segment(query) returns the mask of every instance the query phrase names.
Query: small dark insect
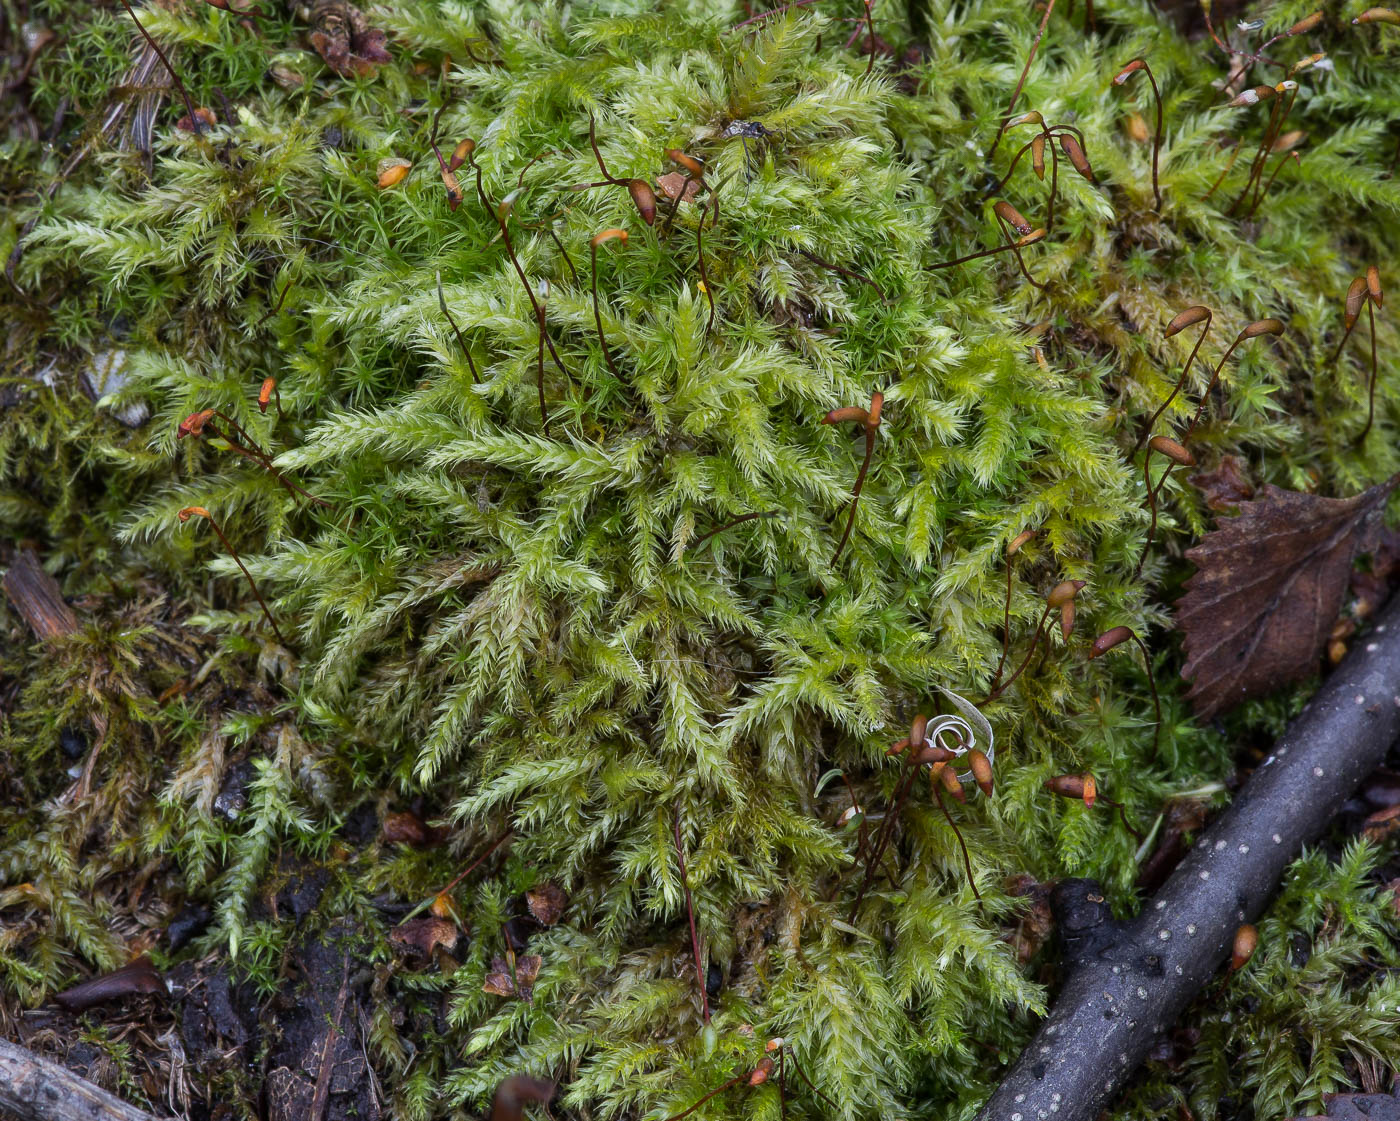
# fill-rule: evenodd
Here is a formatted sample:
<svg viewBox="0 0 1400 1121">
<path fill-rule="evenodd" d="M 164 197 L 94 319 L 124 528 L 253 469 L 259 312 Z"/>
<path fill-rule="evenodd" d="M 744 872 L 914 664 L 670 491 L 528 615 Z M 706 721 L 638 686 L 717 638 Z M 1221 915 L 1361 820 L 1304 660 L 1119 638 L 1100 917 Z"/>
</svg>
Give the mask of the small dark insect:
<svg viewBox="0 0 1400 1121">
<path fill-rule="evenodd" d="M 768 129 L 762 122 L 735 120 L 727 125 L 721 134 L 725 138 L 733 138 L 737 137 L 759 139 L 780 135 L 777 131 Z"/>
<path fill-rule="evenodd" d="M 733 120 L 722 129 L 721 136 L 726 139 L 740 138 L 744 148 L 746 165 L 749 171 L 748 179 L 753 178 L 752 157 L 747 144 L 748 139 L 761 140 L 782 135 L 779 131 L 770 129 L 760 122 L 755 121 Z"/>
</svg>

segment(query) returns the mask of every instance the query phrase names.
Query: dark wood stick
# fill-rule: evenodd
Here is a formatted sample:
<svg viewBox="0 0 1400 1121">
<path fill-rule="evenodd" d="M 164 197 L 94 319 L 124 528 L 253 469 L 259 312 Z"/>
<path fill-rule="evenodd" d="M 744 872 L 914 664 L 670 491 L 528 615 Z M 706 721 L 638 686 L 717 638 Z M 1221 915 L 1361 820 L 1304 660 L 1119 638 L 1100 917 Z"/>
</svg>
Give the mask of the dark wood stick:
<svg viewBox="0 0 1400 1121">
<path fill-rule="evenodd" d="M 0 1116 L 17 1121 L 157 1121 L 154 1116 L 127 1103 L 58 1065 L 8 1041 L 0 1040 Z"/>
<path fill-rule="evenodd" d="M 76 615 L 63 599 L 60 588 L 54 578 L 43 569 L 32 551 L 25 549 L 18 552 L 3 579 L 3 590 L 13 605 L 39 639 L 46 642 L 69 635 L 78 630 L 79 624 Z"/>
<path fill-rule="evenodd" d="M 1254 772 L 1229 810 L 1208 830 L 1151 903 L 1088 962 L 1072 969 L 1051 1014 L 978 1116 L 978 1121 L 1030 1121 L 1054 1110 L 1055 1121 L 1092 1121 L 1111 1100 L 1156 1042 L 1211 979 L 1229 952 L 1235 929 L 1259 915 L 1303 846 L 1314 839 L 1400 736 L 1400 601 L 1399 597 L 1381 615 L 1373 632 L 1340 664 Z"/>
</svg>

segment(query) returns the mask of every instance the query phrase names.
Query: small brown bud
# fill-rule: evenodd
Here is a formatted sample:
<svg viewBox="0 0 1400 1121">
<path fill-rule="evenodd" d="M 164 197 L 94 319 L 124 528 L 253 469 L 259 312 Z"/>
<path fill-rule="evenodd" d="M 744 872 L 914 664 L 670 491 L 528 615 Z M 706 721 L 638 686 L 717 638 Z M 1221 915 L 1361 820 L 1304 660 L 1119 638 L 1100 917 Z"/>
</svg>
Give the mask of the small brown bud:
<svg viewBox="0 0 1400 1121">
<path fill-rule="evenodd" d="M 1018 235 L 1025 235 L 1031 232 L 1034 227 L 1010 204 L 999 199 L 994 205 L 994 211 L 999 217 L 1013 228 Z"/>
<path fill-rule="evenodd" d="M 1035 536 L 1037 531 L 1033 529 L 1024 530 L 1014 537 L 1008 545 L 1006 551 L 1008 557 L 1015 555 L 1023 546 Z"/>
<path fill-rule="evenodd" d="M 1339 664 L 1345 657 L 1348 651 L 1347 643 L 1340 638 L 1329 641 L 1327 648 L 1327 655 L 1330 664 L 1335 665 Z"/>
<path fill-rule="evenodd" d="M 765 1056 L 758 1063 L 750 1075 L 748 1081 L 749 1086 L 756 1086 L 766 1082 L 773 1070 L 775 1065 L 771 1057 Z"/>
<path fill-rule="evenodd" d="M 1083 788 L 1082 799 L 1086 808 L 1092 808 L 1096 802 L 1097 792 L 1096 782 L 1092 774 L 1087 773 L 1082 776 L 1083 780 Z"/>
<path fill-rule="evenodd" d="M 1320 52 L 1305 57 L 1299 60 L 1292 65 L 1288 72 L 1290 76 L 1296 74 L 1317 64 L 1327 57 L 1326 52 Z"/>
<path fill-rule="evenodd" d="M 1060 133 L 1060 140 L 1062 149 L 1076 170 L 1088 181 L 1092 183 L 1096 181 L 1092 168 L 1082 147 L 1074 136 L 1067 133 Z"/>
<path fill-rule="evenodd" d="M 177 517 L 181 523 L 186 523 L 191 516 L 197 516 L 212 520 L 212 516 L 207 509 L 201 506 L 191 506 L 182 509 L 178 512 Z"/>
<path fill-rule="evenodd" d="M 1375 265 L 1368 266 L 1365 278 L 1369 296 L 1376 308 L 1382 308 L 1384 297 L 1378 270 Z"/>
<path fill-rule="evenodd" d="M 265 379 L 261 385 L 257 398 L 259 407 L 261 413 L 265 414 L 269 403 L 276 385 L 276 378 L 269 377 Z"/>
<path fill-rule="evenodd" d="M 1065 798 L 1079 801 L 1085 797 L 1085 776 L 1076 774 L 1066 774 L 1051 777 L 1045 781 L 1044 788 L 1052 793 Z"/>
<path fill-rule="evenodd" d="M 832 410 L 822 419 L 821 424 L 837 424 L 854 421 L 864 424 L 869 420 L 869 413 L 865 408 L 852 406 Z"/>
<path fill-rule="evenodd" d="M 1284 34 L 1289 37 L 1304 34 L 1316 28 L 1324 19 L 1323 11 L 1317 11 L 1292 25 Z"/>
<path fill-rule="evenodd" d="M 949 762 L 958 757 L 955 752 L 940 745 L 932 744 L 926 744 L 915 756 L 915 765 L 937 765 Z"/>
<path fill-rule="evenodd" d="M 1146 121 L 1139 112 L 1131 112 L 1127 118 L 1125 124 L 1125 129 L 1130 139 L 1137 143 L 1142 144 L 1146 143 L 1151 137 Z"/>
<path fill-rule="evenodd" d="M 189 415 L 177 427 L 177 439 L 192 435 L 201 435 L 206 424 L 214 415 L 214 409 L 205 409 Z"/>
<path fill-rule="evenodd" d="M 1244 923 L 1236 930 L 1233 941 L 1230 970 L 1234 972 L 1242 968 L 1252 957 L 1257 947 L 1258 941 L 1258 931 L 1252 924 Z"/>
<path fill-rule="evenodd" d="M 1045 172 L 1045 157 L 1046 139 L 1045 134 L 1041 133 L 1034 138 L 1031 145 L 1032 168 L 1039 180 L 1043 180 Z"/>
<path fill-rule="evenodd" d="M 1368 286 L 1365 277 L 1357 277 L 1350 284 L 1345 297 L 1344 310 L 1345 327 L 1349 330 L 1353 327 L 1357 320 L 1368 294 Z"/>
<path fill-rule="evenodd" d="M 407 176 L 412 165 L 409 161 L 398 158 L 391 158 L 380 162 L 378 169 L 378 186 L 382 189 L 390 188 L 398 184 Z"/>
<path fill-rule="evenodd" d="M 205 107 L 199 107 L 195 109 L 193 119 L 188 115 L 183 116 L 176 122 L 176 128 L 181 131 L 190 132 L 197 131 L 196 121 L 206 127 L 214 127 L 217 123 L 217 119 L 213 111 Z"/>
<path fill-rule="evenodd" d="M 1072 601 L 1088 582 L 1080 580 L 1067 580 L 1059 583 L 1047 594 L 1046 601 L 1048 606 L 1053 609 L 1057 609 L 1065 603 Z"/>
<path fill-rule="evenodd" d="M 444 169 L 440 172 L 442 181 L 447 191 L 448 204 L 451 211 L 455 211 L 461 203 L 463 197 L 461 188 L 457 177 L 451 169 Z"/>
<path fill-rule="evenodd" d="M 961 783 L 951 767 L 944 765 L 937 770 L 937 775 L 947 793 L 960 803 L 966 803 L 966 795 Z"/>
<path fill-rule="evenodd" d="M 1275 318 L 1269 318 L 1249 323 L 1240 334 L 1240 340 L 1252 339 L 1264 335 L 1281 335 L 1285 329 L 1285 323 Z"/>
<path fill-rule="evenodd" d="M 1063 604 L 1060 609 L 1061 616 L 1060 625 L 1063 640 L 1068 643 L 1072 635 L 1075 621 L 1076 612 L 1075 603 L 1071 600 Z"/>
<path fill-rule="evenodd" d="M 1045 123 L 1042 114 L 1037 111 L 1029 111 L 1007 121 L 1003 127 L 1003 132 L 1021 125 L 1031 123 L 1035 123 L 1043 128 Z"/>
<path fill-rule="evenodd" d="M 1201 305 L 1194 305 L 1177 314 L 1167 325 L 1164 331 L 1164 338 L 1169 338 L 1189 327 L 1211 318 L 1212 314 L 1209 308 Z"/>
<path fill-rule="evenodd" d="M 1273 86 L 1261 85 L 1243 91 L 1228 102 L 1226 107 L 1246 107 L 1253 106 L 1276 95 L 1277 91 Z"/>
<path fill-rule="evenodd" d="M 991 764 L 986 754 L 977 749 L 972 749 L 967 752 L 967 760 L 975 782 L 985 795 L 990 797 L 993 792 L 993 774 Z"/>
<path fill-rule="evenodd" d="M 1112 79 L 1112 84 L 1121 86 L 1134 74 L 1142 70 L 1146 67 L 1145 60 L 1138 58 L 1133 60 L 1121 69 Z"/>
<path fill-rule="evenodd" d="M 649 226 L 654 225 L 656 214 L 656 198 L 653 189 L 646 181 L 639 179 L 632 179 L 627 181 L 628 191 L 643 221 Z"/>
<path fill-rule="evenodd" d="M 1177 441 L 1166 436 L 1156 435 L 1149 440 L 1149 448 L 1159 454 L 1182 466 L 1196 466 L 1196 461 L 1193 454 L 1184 446 Z"/>
<path fill-rule="evenodd" d="M 704 173 L 704 166 L 702 162 L 680 150 L 668 148 L 664 150 L 667 157 L 682 167 L 695 178 L 702 178 Z"/>
<path fill-rule="evenodd" d="M 1101 656 L 1113 648 L 1131 639 L 1134 632 L 1126 626 L 1116 626 L 1102 634 L 1095 639 L 1090 649 L 1089 658 L 1093 659 Z"/>
<path fill-rule="evenodd" d="M 1353 24 L 1361 24 L 1375 22 L 1381 22 L 1395 24 L 1400 24 L 1400 15 L 1388 8 L 1378 7 L 1366 10 L 1353 20 Z"/>
<path fill-rule="evenodd" d="M 917 749 L 923 747 L 926 739 L 927 717 L 919 713 L 912 721 L 908 739 L 910 744 Z"/>
<path fill-rule="evenodd" d="M 628 241 L 628 234 L 626 230 L 618 228 L 610 228 L 602 231 L 590 239 L 590 246 L 594 248 L 613 240 L 620 240 L 624 247 Z"/>
<path fill-rule="evenodd" d="M 906 737 L 893 744 L 886 752 L 886 756 L 902 755 L 904 751 L 910 747 L 910 740 Z"/>
<path fill-rule="evenodd" d="M 883 400 L 883 394 L 880 392 L 873 392 L 866 422 L 866 427 L 872 429 L 877 428 L 880 422 Z"/>
<path fill-rule="evenodd" d="M 1271 152 L 1278 154 L 1289 152 L 1300 145 L 1307 137 L 1307 133 L 1302 130 L 1290 130 L 1277 138 L 1271 146 Z"/>
<path fill-rule="evenodd" d="M 785 1039 L 782 1037 L 775 1037 L 768 1040 L 765 1045 L 765 1052 L 771 1053 L 782 1048 L 785 1044 Z"/>
<path fill-rule="evenodd" d="M 459 142 L 455 147 L 448 160 L 448 166 L 450 170 L 455 172 L 473 153 L 476 145 L 474 139 L 466 138 Z"/>
</svg>

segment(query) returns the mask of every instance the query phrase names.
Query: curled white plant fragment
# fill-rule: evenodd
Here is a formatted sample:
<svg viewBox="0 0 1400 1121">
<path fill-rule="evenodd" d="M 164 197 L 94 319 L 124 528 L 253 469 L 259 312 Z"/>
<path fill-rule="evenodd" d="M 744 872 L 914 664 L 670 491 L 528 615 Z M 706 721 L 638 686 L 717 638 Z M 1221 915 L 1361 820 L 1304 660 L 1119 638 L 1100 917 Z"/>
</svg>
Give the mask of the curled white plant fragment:
<svg viewBox="0 0 1400 1121">
<path fill-rule="evenodd" d="M 990 723 L 973 703 L 941 686 L 935 686 L 951 702 L 961 715 L 949 714 L 933 718 L 928 723 L 925 735 L 928 741 L 961 756 L 974 749 L 982 751 L 990 765 L 994 764 L 995 755 L 994 736 Z M 961 781 L 966 781 L 972 776 L 970 771 L 958 776 Z"/>
</svg>

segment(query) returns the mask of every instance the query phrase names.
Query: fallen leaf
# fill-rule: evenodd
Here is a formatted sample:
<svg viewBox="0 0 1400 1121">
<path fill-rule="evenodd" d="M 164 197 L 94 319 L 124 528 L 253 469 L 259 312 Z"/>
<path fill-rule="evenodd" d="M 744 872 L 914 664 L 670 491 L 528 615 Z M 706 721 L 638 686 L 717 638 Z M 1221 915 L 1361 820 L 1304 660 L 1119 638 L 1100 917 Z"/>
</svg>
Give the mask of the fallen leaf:
<svg viewBox="0 0 1400 1121">
<path fill-rule="evenodd" d="M 167 992 L 163 978 L 156 970 L 149 958 L 143 955 L 124 967 L 84 982 L 54 995 L 54 1000 L 70 1012 L 81 1012 L 100 1003 L 139 994 Z"/>
<path fill-rule="evenodd" d="M 524 1104 L 547 1104 L 554 1095 L 555 1083 L 522 1075 L 516 1075 L 501 1082 L 494 1096 L 489 1121 L 522 1121 Z"/>
<path fill-rule="evenodd" d="M 1201 490 L 1210 509 L 1218 513 L 1234 511 L 1240 503 L 1254 497 L 1254 487 L 1249 480 L 1245 463 L 1239 456 L 1226 455 L 1214 470 L 1193 475 L 1189 481 Z"/>
<path fill-rule="evenodd" d="M 365 77 L 374 73 L 379 65 L 390 61 L 391 57 L 385 48 L 387 36 L 383 30 L 371 28 L 363 13 L 345 0 L 318 0 L 312 11 L 309 39 L 311 45 L 329 66 L 342 77 Z"/>
<path fill-rule="evenodd" d="M 526 1001 L 532 1000 L 533 987 L 542 963 L 541 957 L 534 955 L 520 955 L 515 960 L 514 979 L 508 962 L 500 957 L 493 957 L 491 967 L 482 986 L 484 992 L 508 998 L 516 994 L 515 980 L 519 980 L 519 996 Z"/>
<path fill-rule="evenodd" d="M 684 189 L 684 195 L 682 201 L 691 201 L 701 188 L 699 182 L 692 178 L 688 178 L 683 172 L 671 172 L 658 176 L 657 185 L 666 199 L 675 199 Z"/>
<path fill-rule="evenodd" d="M 423 822 L 411 810 L 389 815 L 383 820 L 382 837 L 385 843 L 393 844 L 398 843 L 419 846 L 427 843 L 428 831 Z"/>
<path fill-rule="evenodd" d="M 1400 829 L 1400 805 L 1391 805 L 1370 815 L 1364 820 L 1362 831 L 1365 838 L 1375 843 L 1380 843 Z"/>
<path fill-rule="evenodd" d="M 436 948 L 440 947 L 449 951 L 455 947 L 459 932 L 456 924 L 448 920 L 431 916 L 407 921 L 394 928 L 390 935 L 392 941 L 398 946 L 424 959 L 431 958 Z"/>
<path fill-rule="evenodd" d="M 1187 659 L 1181 675 L 1192 684 L 1187 695 L 1200 719 L 1209 719 L 1245 701 L 1307 676 L 1317 668 L 1350 581 L 1353 559 L 1373 536 L 1386 500 L 1400 482 L 1400 474 L 1350 499 L 1332 499 L 1265 486 L 1255 500 L 1241 503 L 1239 516 L 1227 519 L 1185 555 L 1198 566 L 1176 608 L 1176 624 L 1182 632 Z"/>
<path fill-rule="evenodd" d="M 530 912 L 541 924 L 547 927 L 558 923 L 567 903 L 567 897 L 563 890 L 553 883 L 545 883 L 525 892 L 527 905 Z"/>
</svg>

